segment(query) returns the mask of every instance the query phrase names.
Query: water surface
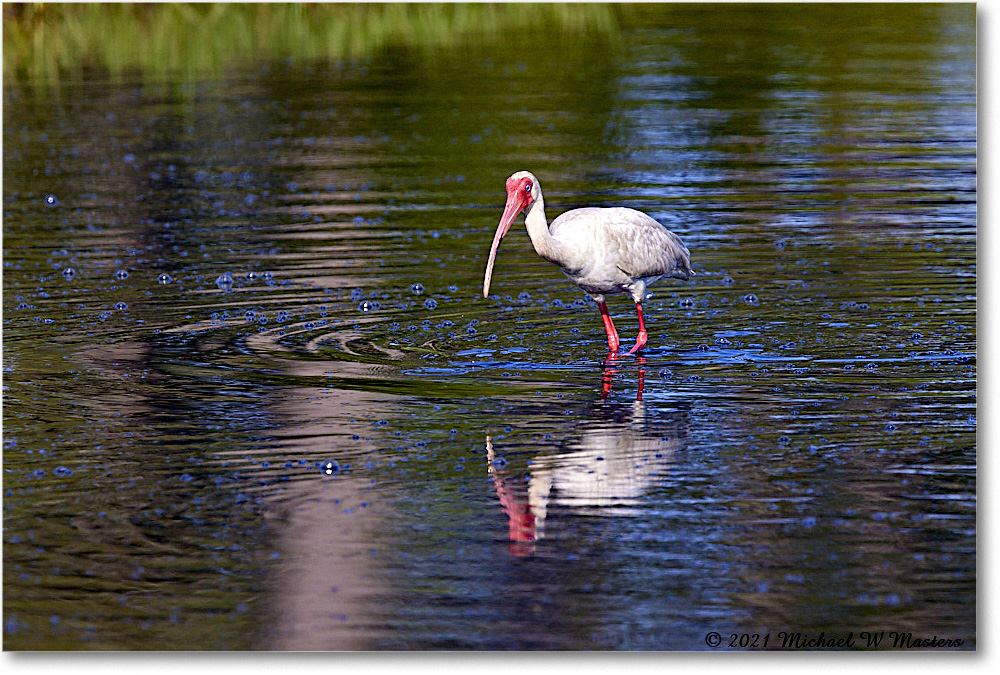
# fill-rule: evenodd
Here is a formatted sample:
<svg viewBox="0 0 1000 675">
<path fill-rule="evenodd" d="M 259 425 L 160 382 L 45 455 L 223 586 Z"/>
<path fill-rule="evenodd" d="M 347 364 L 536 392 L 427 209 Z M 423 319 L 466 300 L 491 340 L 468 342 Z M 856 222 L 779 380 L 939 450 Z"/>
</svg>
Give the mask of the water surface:
<svg viewBox="0 0 1000 675">
<path fill-rule="evenodd" d="M 975 16 L 971 5 L 934 6 L 646 7 L 609 35 L 527 30 L 443 48 L 387 48 L 355 61 L 264 60 L 203 79 L 146 73 L 113 78 L 96 68 L 53 88 L 13 79 L 4 82 L 3 298 L 4 646 L 11 649 L 707 649 L 706 633 L 771 635 L 769 649 L 780 632 L 900 631 L 976 643 L 976 169 Z M 697 275 L 691 282 L 660 281 L 644 304 L 650 339 L 641 356 L 609 359 L 597 308 L 533 251 L 520 223 L 502 243 L 489 299 L 481 298 L 482 268 L 503 205 L 505 177 L 524 168 L 540 177 L 550 215 L 582 205 L 628 205 L 653 215 L 685 239 Z M 621 295 L 609 301 L 625 346 L 637 331 L 632 303 Z"/>
</svg>

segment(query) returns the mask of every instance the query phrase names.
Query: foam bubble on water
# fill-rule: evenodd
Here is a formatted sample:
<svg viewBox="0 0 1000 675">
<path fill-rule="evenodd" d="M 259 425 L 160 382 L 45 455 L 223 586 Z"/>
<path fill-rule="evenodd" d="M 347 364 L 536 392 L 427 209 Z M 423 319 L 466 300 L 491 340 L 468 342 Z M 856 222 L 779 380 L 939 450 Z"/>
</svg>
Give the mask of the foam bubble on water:
<svg viewBox="0 0 1000 675">
<path fill-rule="evenodd" d="M 742 299 L 746 304 L 751 305 L 755 305 L 759 304 L 759 299 L 756 295 L 752 293 L 747 293 L 749 294 L 744 295 Z"/>
<path fill-rule="evenodd" d="M 689 309 L 694 307 L 695 303 L 693 299 L 689 298 L 682 298 L 678 304 L 681 308 Z"/>
<path fill-rule="evenodd" d="M 58 198 L 54 194 L 49 194 L 44 197 L 44 204 L 48 207 L 53 207 L 58 206 L 59 202 Z"/>
<path fill-rule="evenodd" d="M 126 280 L 129 276 L 129 271 L 122 269 L 116 270 L 115 276 L 120 280 Z"/>
<path fill-rule="evenodd" d="M 233 276 L 228 272 L 224 272 L 216 278 L 215 283 L 219 289 L 227 292 L 231 291 L 235 282 Z"/>
<path fill-rule="evenodd" d="M 365 313 L 373 311 L 375 308 L 373 303 L 367 300 L 361 302 L 358 306 L 358 310 Z"/>
<path fill-rule="evenodd" d="M 423 304 L 427 309 L 431 310 L 436 309 L 437 305 L 437 301 L 432 298 L 427 298 Z"/>
<path fill-rule="evenodd" d="M 170 275 L 165 272 L 158 275 L 157 280 L 161 284 L 167 284 L 171 283 L 173 279 Z"/>
<path fill-rule="evenodd" d="M 257 273 L 251 270 L 252 271 L 248 271 L 245 275 L 245 279 L 249 281 L 253 281 L 257 279 L 258 277 Z"/>
<path fill-rule="evenodd" d="M 62 274 L 67 280 L 71 279 L 75 276 L 76 272 L 72 267 L 67 267 L 62 270 Z"/>
<path fill-rule="evenodd" d="M 323 462 L 321 466 L 321 471 L 326 475 L 334 475 L 340 471 L 340 467 L 339 463 L 335 460 L 328 460 Z"/>
<path fill-rule="evenodd" d="M 423 294 L 424 290 L 424 286 L 418 282 L 414 282 L 416 283 L 411 284 L 410 289 L 412 293 L 419 296 Z"/>
<path fill-rule="evenodd" d="M 118 310 L 121 311 L 125 311 L 128 309 L 128 305 L 124 302 L 117 302 L 114 307 Z"/>
<path fill-rule="evenodd" d="M 275 275 L 271 272 L 269 271 L 265 271 L 261 274 L 261 278 L 265 280 L 265 281 L 269 281 L 273 280 L 274 276 Z"/>
</svg>

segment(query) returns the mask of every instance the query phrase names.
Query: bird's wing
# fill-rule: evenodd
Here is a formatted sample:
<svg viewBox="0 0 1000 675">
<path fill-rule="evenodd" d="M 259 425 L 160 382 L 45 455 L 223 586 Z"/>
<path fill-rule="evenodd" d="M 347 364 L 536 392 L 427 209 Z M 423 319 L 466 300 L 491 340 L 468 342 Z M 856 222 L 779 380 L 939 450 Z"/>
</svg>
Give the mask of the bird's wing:
<svg viewBox="0 0 1000 675">
<path fill-rule="evenodd" d="M 609 252 L 614 251 L 617 267 L 625 274 L 634 279 L 667 276 L 686 280 L 695 273 L 690 269 L 690 253 L 679 237 L 645 213 L 629 208 L 584 208 L 566 212 L 552 223 L 552 234 L 563 228 L 590 228 L 594 239 L 603 240 L 602 248 Z"/>
</svg>

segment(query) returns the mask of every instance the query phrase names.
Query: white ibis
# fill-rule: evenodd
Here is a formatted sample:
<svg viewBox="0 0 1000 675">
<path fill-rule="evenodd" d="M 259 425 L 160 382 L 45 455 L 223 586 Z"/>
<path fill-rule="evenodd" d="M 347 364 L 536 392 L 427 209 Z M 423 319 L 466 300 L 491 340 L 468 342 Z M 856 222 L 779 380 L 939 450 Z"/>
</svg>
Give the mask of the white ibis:
<svg viewBox="0 0 1000 675">
<path fill-rule="evenodd" d="M 618 352 L 619 338 L 605 303 L 605 294 L 626 293 L 635 301 L 639 323 L 639 331 L 635 345 L 628 353 L 633 354 L 645 346 L 648 339 L 641 305 L 647 286 L 664 276 L 686 280 L 695 274 L 690 267 L 689 252 L 679 237 L 647 214 L 628 208 L 580 208 L 563 213 L 548 226 L 544 210 L 544 202 L 538 179 L 528 171 L 518 171 L 506 180 L 507 201 L 494 238 L 485 273 L 483 295 L 488 296 L 493 267 L 500 242 L 518 215 L 525 210 L 525 226 L 537 254 L 560 267 L 564 274 L 596 302 L 601 312 L 611 354 Z"/>
</svg>

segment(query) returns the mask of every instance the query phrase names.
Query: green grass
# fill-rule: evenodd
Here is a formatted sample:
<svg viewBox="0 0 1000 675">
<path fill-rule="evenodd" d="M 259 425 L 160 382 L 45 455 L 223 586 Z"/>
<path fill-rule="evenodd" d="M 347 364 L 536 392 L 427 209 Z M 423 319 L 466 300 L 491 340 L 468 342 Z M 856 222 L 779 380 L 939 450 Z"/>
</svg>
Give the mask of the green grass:
<svg viewBox="0 0 1000 675">
<path fill-rule="evenodd" d="M 115 77 L 131 71 L 147 75 L 167 74 L 185 79 L 214 74 L 247 61 L 286 58 L 337 61 L 368 57 L 389 46 L 432 48 L 454 46 L 470 40 L 496 40 L 508 32 L 537 27 L 544 29 L 607 34 L 616 31 L 623 6 L 602 4 L 433 4 L 429 3 L 345 4 L 88 4 L 5 4 L 3 23 L 5 78 L 41 82 L 76 76 L 88 68 L 102 68 Z"/>
</svg>

